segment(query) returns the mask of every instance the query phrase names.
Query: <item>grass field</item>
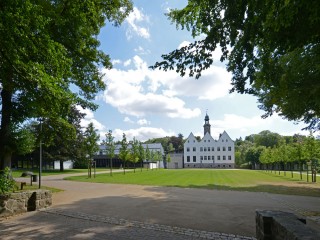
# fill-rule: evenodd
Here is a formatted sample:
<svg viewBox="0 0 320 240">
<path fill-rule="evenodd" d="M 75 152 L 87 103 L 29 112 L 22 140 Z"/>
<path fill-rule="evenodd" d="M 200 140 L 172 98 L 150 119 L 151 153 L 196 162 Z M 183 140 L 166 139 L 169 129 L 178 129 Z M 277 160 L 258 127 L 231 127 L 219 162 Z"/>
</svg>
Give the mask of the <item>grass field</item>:
<svg viewBox="0 0 320 240">
<path fill-rule="evenodd" d="M 199 188 L 221 190 L 246 191 L 257 192 L 267 192 L 271 193 L 320 197 L 320 183 L 307 183 L 305 174 L 303 180 L 300 180 L 299 174 L 294 173 L 294 178 L 291 178 L 291 173 L 287 172 L 286 176 L 280 175 L 273 173 L 268 173 L 264 171 L 246 170 L 222 170 L 190 169 L 168 170 L 160 169 L 162 170 L 145 171 L 136 170 L 136 173 L 128 172 L 124 175 L 123 173 L 114 173 L 112 177 L 108 174 L 97 174 L 96 178 L 87 179 L 87 176 L 81 176 L 69 177 L 65 179 L 71 180 L 88 182 L 111 183 L 149 185 L 172 187 L 195 188 Z M 318 180 L 320 181 L 320 176 Z"/>
<path fill-rule="evenodd" d="M 88 170 L 86 169 L 66 169 L 62 172 L 59 170 L 43 170 L 42 172 L 42 176 L 47 176 L 51 175 L 64 174 L 81 173 L 87 173 Z M 36 169 L 26 170 L 27 169 L 22 170 L 18 169 L 20 170 L 12 170 L 12 173 L 13 177 L 20 177 L 23 172 L 30 171 L 37 175 L 39 174 L 38 171 L 40 170 Z M 97 172 L 102 171 L 106 171 L 109 169 L 101 168 L 97 168 L 96 170 Z"/>
</svg>

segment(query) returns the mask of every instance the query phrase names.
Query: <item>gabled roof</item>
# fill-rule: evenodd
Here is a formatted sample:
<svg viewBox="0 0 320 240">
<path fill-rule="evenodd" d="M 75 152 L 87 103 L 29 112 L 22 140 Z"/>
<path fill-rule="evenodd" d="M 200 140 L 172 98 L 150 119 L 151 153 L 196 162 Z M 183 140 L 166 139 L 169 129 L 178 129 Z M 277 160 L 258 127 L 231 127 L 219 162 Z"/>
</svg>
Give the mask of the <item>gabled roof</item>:
<svg viewBox="0 0 320 240">
<path fill-rule="evenodd" d="M 215 141 L 209 133 L 208 131 L 201 140 L 200 142 L 204 142 L 202 141 L 207 140 Z"/>
<path fill-rule="evenodd" d="M 234 142 L 227 133 L 225 130 L 222 134 L 220 134 L 218 141 L 219 141 L 223 139 L 227 139 Z"/>
</svg>

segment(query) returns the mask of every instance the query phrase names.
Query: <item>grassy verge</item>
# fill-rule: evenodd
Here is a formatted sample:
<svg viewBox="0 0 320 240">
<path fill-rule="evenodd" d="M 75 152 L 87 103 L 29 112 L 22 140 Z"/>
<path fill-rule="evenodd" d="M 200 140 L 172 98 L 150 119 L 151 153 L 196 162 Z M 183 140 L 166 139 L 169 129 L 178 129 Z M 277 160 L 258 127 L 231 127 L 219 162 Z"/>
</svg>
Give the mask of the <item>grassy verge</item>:
<svg viewBox="0 0 320 240">
<path fill-rule="evenodd" d="M 283 173 L 279 175 L 262 171 L 246 170 L 221 170 L 191 169 L 165 170 L 160 170 L 146 171 L 128 172 L 124 175 L 123 173 L 114 173 L 112 177 L 108 174 L 99 174 L 94 178 L 87 179 L 87 176 L 79 176 L 69 177 L 65 179 L 71 180 L 88 182 L 111 183 L 147 185 L 172 187 L 195 188 L 199 188 L 221 190 L 246 191 L 255 192 L 265 192 L 283 194 L 320 197 L 320 183 L 308 183 L 304 180 L 300 181 L 299 174 L 295 174 L 293 179 L 288 172 L 285 177 Z"/>
<path fill-rule="evenodd" d="M 87 173 L 88 170 L 86 169 L 67 169 L 61 172 L 60 170 L 43 170 L 42 172 L 42 176 L 56 175 L 60 174 L 64 174 L 81 173 Z M 23 172 L 30 171 L 37 175 L 39 170 L 37 169 L 29 169 L 31 170 L 23 169 L 24 170 L 18 169 L 20 170 L 12 170 L 13 177 L 18 178 L 16 177 L 20 177 Z M 109 171 L 109 169 L 103 168 L 97 168 L 96 170 L 97 172 L 104 171 Z M 92 171 L 93 173 L 93 170 Z"/>
<path fill-rule="evenodd" d="M 34 183 L 31 187 L 30 183 L 27 182 L 27 185 L 23 187 L 23 190 L 20 190 L 20 182 L 16 182 L 16 186 L 17 186 L 15 191 L 13 192 L 21 192 L 31 190 L 35 190 L 39 189 L 37 183 Z M 59 192 L 63 191 L 63 190 L 55 188 L 43 186 L 41 186 L 41 189 L 48 190 L 49 190 L 53 193 Z"/>
</svg>

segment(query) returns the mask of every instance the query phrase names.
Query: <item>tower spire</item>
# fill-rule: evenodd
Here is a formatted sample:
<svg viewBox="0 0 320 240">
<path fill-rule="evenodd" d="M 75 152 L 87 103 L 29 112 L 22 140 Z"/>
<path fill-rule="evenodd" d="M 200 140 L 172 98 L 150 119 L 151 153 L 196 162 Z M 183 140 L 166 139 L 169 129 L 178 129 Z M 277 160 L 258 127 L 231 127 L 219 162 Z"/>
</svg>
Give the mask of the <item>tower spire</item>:
<svg viewBox="0 0 320 240">
<path fill-rule="evenodd" d="M 205 122 L 204 126 L 203 124 L 204 130 L 204 135 L 208 132 L 211 136 L 211 126 L 209 122 L 209 117 L 207 113 L 207 109 L 206 111 L 206 115 L 204 120 Z"/>
</svg>

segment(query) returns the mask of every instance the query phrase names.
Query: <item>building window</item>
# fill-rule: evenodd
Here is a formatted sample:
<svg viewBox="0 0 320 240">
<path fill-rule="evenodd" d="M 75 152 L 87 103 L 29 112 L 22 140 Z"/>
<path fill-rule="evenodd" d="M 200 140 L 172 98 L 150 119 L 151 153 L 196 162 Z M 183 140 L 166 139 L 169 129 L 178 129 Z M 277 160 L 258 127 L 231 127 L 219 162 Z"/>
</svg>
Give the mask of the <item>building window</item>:
<svg viewBox="0 0 320 240">
<path fill-rule="evenodd" d="M 224 140 L 221 141 L 224 142 Z"/>
<path fill-rule="evenodd" d="M 227 150 L 225 149 L 227 148 L 223 147 L 223 151 Z"/>
<path fill-rule="evenodd" d="M 207 141 L 210 142 L 210 140 Z"/>
<path fill-rule="evenodd" d="M 217 147 L 217 151 L 220 151 L 220 147 Z"/>
<path fill-rule="evenodd" d="M 231 165 L 229 165 L 229 168 L 231 168 Z"/>
<path fill-rule="evenodd" d="M 226 139 L 226 142 L 228 142 L 228 139 Z"/>
<path fill-rule="evenodd" d="M 200 151 L 202 152 L 203 151 L 203 147 L 200 147 Z"/>
<path fill-rule="evenodd" d="M 229 145 L 228 150 L 229 151 L 231 151 L 231 147 Z"/>
<path fill-rule="evenodd" d="M 190 162 L 190 156 L 187 156 L 187 162 Z"/>
<path fill-rule="evenodd" d="M 203 160 L 203 156 L 202 157 L 201 155 L 200 160 Z"/>
<path fill-rule="evenodd" d="M 207 149 L 208 148 L 204 147 L 204 151 L 207 151 Z"/>
<path fill-rule="evenodd" d="M 211 160 L 211 156 L 208 156 L 208 160 Z"/>
<path fill-rule="evenodd" d="M 231 160 L 231 156 L 228 156 L 228 160 Z"/>
<path fill-rule="evenodd" d="M 220 160 L 220 156 L 217 156 L 217 160 Z"/>
<path fill-rule="evenodd" d="M 187 152 L 191 151 L 190 150 L 189 146 L 188 148 L 187 146 Z"/>
<path fill-rule="evenodd" d="M 208 151 L 210 151 L 210 147 L 208 147 Z"/>
<path fill-rule="evenodd" d="M 195 140 L 192 141 L 195 143 Z"/>
<path fill-rule="evenodd" d="M 197 151 L 196 150 L 196 147 L 193 147 L 193 152 Z"/>
<path fill-rule="evenodd" d="M 213 155 L 212 158 L 213 161 L 215 159 Z"/>
<path fill-rule="evenodd" d="M 189 144 L 189 139 L 188 142 Z"/>
<path fill-rule="evenodd" d="M 211 150 L 214 151 L 214 147 L 212 147 Z"/>
<path fill-rule="evenodd" d="M 223 160 L 226 160 L 226 156 L 223 156 Z"/>
<path fill-rule="evenodd" d="M 206 140 L 203 141 L 206 142 Z"/>
<path fill-rule="evenodd" d="M 204 160 L 207 160 L 207 156 L 204 156 Z"/>
<path fill-rule="evenodd" d="M 193 156 L 193 162 L 196 162 L 196 156 Z"/>
</svg>

